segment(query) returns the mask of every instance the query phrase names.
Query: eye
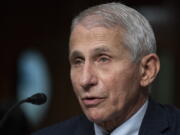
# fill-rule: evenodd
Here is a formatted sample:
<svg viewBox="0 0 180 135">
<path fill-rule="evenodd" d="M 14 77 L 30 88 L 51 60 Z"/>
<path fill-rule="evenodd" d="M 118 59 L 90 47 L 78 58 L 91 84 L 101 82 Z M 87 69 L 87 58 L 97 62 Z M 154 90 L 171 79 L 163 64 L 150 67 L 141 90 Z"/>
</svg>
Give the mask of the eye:
<svg viewBox="0 0 180 135">
<path fill-rule="evenodd" d="M 82 58 L 78 57 L 76 58 L 74 58 L 71 63 L 71 64 L 76 66 L 80 65 L 84 63 L 84 60 Z"/>
<path fill-rule="evenodd" d="M 106 63 L 110 61 L 110 57 L 106 56 L 101 56 L 98 58 L 98 62 L 102 63 Z"/>
</svg>

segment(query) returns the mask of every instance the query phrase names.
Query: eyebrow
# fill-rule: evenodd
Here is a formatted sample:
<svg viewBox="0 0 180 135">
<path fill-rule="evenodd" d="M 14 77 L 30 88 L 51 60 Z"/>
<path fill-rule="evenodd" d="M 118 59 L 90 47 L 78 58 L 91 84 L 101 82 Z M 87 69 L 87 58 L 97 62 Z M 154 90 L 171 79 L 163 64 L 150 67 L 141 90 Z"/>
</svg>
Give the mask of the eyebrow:
<svg viewBox="0 0 180 135">
<path fill-rule="evenodd" d="M 107 52 L 110 52 L 110 49 L 106 47 L 99 47 L 97 48 L 96 48 L 92 51 L 96 54 Z"/>
<path fill-rule="evenodd" d="M 98 54 L 108 52 L 110 52 L 110 49 L 106 47 L 102 46 L 104 47 L 98 47 L 92 50 L 93 54 Z M 71 54 L 70 52 L 69 59 L 70 60 L 77 57 L 82 57 L 83 55 L 83 53 L 77 50 L 73 51 Z"/>
<path fill-rule="evenodd" d="M 84 55 L 79 51 L 76 50 L 74 51 L 71 53 L 70 52 L 69 59 L 70 60 L 77 57 L 82 57 Z"/>
</svg>

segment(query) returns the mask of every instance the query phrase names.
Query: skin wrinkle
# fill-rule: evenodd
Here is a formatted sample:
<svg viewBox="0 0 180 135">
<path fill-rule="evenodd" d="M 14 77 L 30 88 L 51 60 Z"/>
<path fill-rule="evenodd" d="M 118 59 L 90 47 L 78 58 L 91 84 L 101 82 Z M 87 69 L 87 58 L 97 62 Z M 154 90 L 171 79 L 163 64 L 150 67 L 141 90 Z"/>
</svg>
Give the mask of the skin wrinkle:
<svg viewBox="0 0 180 135">
<path fill-rule="evenodd" d="M 107 40 L 105 39 L 111 38 L 109 35 L 105 37 L 100 37 L 103 35 L 98 35 L 97 32 L 98 34 L 98 29 L 103 27 L 95 27 L 97 28 L 96 32 L 97 31 L 96 33 L 92 32 L 93 33 L 84 39 L 81 39 L 84 40 L 89 39 L 90 41 L 89 40 L 90 44 L 94 39 L 94 38 L 99 37 L 99 39 L 98 43 L 99 45 L 100 43 L 103 47 L 103 43 L 101 44 L 101 40 L 102 41 Z M 113 28 L 113 31 L 115 32 L 111 33 L 110 32 L 110 36 L 112 34 L 117 38 L 121 39 L 123 36 L 124 30 L 121 28 L 117 26 Z M 117 47 L 118 48 L 119 48 L 119 44 L 122 44 L 127 51 L 129 51 L 129 47 L 128 49 L 124 44 L 123 40 L 118 40 L 120 41 L 116 43 Z M 90 29 L 96 26 L 88 27 L 86 27 L 80 23 L 80 24 L 77 25 L 78 28 L 78 26 L 82 27 L 81 26 L 85 27 L 87 31 L 88 31 L 92 30 Z M 123 51 L 115 49 L 114 51 L 113 49 L 114 52 L 119 53 L 123 53 Z M 71 41 L 70 42 L 70 48 L 71 46 Z M 70 51 L 70 55 L 72 54 Z M 128 58 L 130 57 L 132 56 L 128 56 Z M 76 44 L 75 41 L 74 44 Z M 72 33 L 73 35 L 73 30 Z M 77 39 L 76 41 L 78 42 Z M 72 40 L 74 39 L 70 39 Z M 84 41 L 80 41 L 82 42 Z M 71 48 L 70 49 L 71 51 Z"/>
<path fill-rule="evenodd" d="M 131 42 L 133 41 L 134 44 L 137 44 L 136 41 L 138 39 L 134 40 L 136 37 L 131 38 L 131 40 L 129 40 L 129 36 L 134 30 L 136 28 L 133 28 L 133 30 L 127 29 L 126 30 L 126 25 L 130 23 L 127 23 L 116 20 L 113 24 L 112 22 L 113 18 L 112 20 L 107 20 L 101 16 L 95 15 L 89 15 L 91 16 L 87 16 L 80 21 L 79 24 L 74 25 L 81 25 L 87 28 L 88 30 L 94 27 L 103 27 L 108 29 L 112 29 L 112 28 L 117 32 L 118 32 L 120 36 L 119 38 L 124 37 L 128 39 L 124 40 L 121 40 L 121 43 L 119 44 L 123 44 L 125 48 L 126 47 L 130 52 L 131 50 L 131 56 L 134 61 L 134 62 L 138 62 L 140 58 L 138 55 L 140 54 L 138 53 L 137 52 L 137 48 L 136 48 L 133 46 L 129 46 L 129 44 L 133 44 Z M 114 19 L 116 18 L 114 17 L 113 17 Z M 136 30 L 138 30 L 137 27 Z M 130 26 L 129 28 L 131 28 Z M 141 33 L 140 31 L 139 33 Z M 140 49 L 142 49 L 141 47 Z M 110 23 L 107 23 L 108 22 Z M 128 33 L 130 34 L 127 34 Z"/>
</svg>

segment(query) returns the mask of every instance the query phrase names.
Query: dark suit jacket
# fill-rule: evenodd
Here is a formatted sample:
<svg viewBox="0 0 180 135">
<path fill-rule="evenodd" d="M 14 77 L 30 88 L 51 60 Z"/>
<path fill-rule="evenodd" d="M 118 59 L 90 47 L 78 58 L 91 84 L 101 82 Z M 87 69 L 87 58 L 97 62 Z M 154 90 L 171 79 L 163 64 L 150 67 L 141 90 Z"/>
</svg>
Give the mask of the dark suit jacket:
<svg viewBox="0 0 180 135">
<path fill-rule="evenodd" d="M 143 120 L 142 123 L 140 130 L 139 135 L 180 135 L 180 110 L 179 110 L 174 107 L 166 105 L 162 105 L 150 100 L 149 103 L 147 110 L 147 111 Z M 82 116 L 78 116 L 66 121 L 47 128 L 43 129 L 39 131 L 32 135 L 95 135 L 93 123 L 88 120 L 87 119 L 84 115 L 80 115 Z"/>
</svg>

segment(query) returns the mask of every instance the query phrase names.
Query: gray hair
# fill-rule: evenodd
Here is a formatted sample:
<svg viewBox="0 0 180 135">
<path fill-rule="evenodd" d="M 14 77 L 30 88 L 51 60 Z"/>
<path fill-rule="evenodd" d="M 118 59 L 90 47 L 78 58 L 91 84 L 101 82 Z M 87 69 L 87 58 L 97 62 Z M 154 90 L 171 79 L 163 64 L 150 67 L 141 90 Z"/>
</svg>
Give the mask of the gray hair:
<svg viewBox="0 0 180 135">
<path fill-rule="evenodd" d="M 84 24 L 86 27 L 91 26 L 89 27 L 96 26 L 101 26 L 109 28 L 113 28 L 117 26 L 118 26 L 124 30 L 126 31 L 124 33 L 123 31 L 124 37 L 124 41 L 123 39 L 124 44 L 129 50 L 131 54 L 134 61 L 137 61 L 144 56 L 151 53 L 156 53 L 156 42 L 154 34 L 152 29 L 147 19 L 142 15 L 134 9 L 120 3 L 116 3 L 115 2 L 111 3 L 103 4 L 92 7 L 89 8 L 80 13 L 77 17 L 75 17 L 72 23 L 71 30 L 73 30 L 76 25 L 79 24 Z"/>
</svg>

